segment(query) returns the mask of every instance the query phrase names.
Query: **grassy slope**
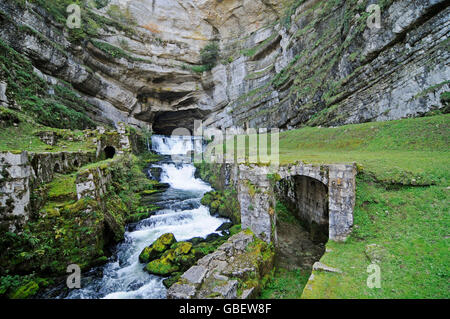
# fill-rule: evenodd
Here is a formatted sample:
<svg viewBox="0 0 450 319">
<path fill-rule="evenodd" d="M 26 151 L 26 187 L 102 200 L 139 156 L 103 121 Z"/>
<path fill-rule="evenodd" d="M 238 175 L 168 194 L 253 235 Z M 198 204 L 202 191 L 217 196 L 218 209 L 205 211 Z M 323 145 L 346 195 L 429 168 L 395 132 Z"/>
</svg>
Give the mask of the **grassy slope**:
<svg viewBox="0 0 450 319">
<path fill-rule="evenodd" d="M 35 134 L 40 131 L 54 131 L 73 136 L 83 136 L 83 131 L 59 130 L 37 124 L 30 121 L 31 122 L 21 122 L 17 127 L 15 126 L 0 127 L 0 151 L 21 151 L 44 152 L 73 151 L 95 151 L 95 145 L 92 141 L 92 139 L 78 141 L 74 140 L 70 141 L 66 139 L 60 138 L 57 145 L 53 146 L 48 145 L 41 141 Z"/>
<path fill-rule="evenodd" d="M 449 245 L 448 240 L 450 221 L 448 211 L 450 190 L 448 189 L 450 156 L 448 149 L 450 138 L 449 132 L 450 114 L 437 116 L 378 123 L 370 123 L 331 128 L 306 128 L 280 133 L 280 160 L 283 165 L 301 160 L 313 163 L 357 162 L 361 170 L 357 182 L 357 201 L 354 214 L 355 224 L 353 233 L 345 243 L 329 242 L 327 247 L 331 250 L 320 259 L 329 266 L 341 268 L 343 274 L 316 272 L 312 291 L 306 288 L 303 298 L 414 298 L 449 297 Z M 366 270 L 370 262 L 365 253 L 367 244 L 379 244 L 385 248 L 386 256 L 381 263 L 382 289 L 368 289 L 366 283 L 368 274 Z M 302 279 L 297 280 L 300 284 L 284 285 L 294 274 L 282 270 L 276 273 L 273 283 L 263 292 L 262 296 L 297 298 Z M 410 184 L 426 184 L 431 182 L 434 186 L 414 186 Z"/>
<path fill-rule="evenodd" d="M 349 239 L 344 243 L 328 242 L 327 247 L 330 251 L 321 258 L 321 262 L 342 270 L 343 274 L 328 273 L 315 271 L 311 290 L 307 287 L 304 291 L 303 298 L 449 298 L 449 233 L 450 219 L 448 210 L 449 204 L 449 190 L 445 186 L 419 187 L 404 187 L 394 190 L 389 190 L 382 186 L 358 177 L 357 192 L 357 202 L 354 215 L 355 219 L 355 228 Z M 366 282 L 368 276 L 367 266 L 371 263 L 364 252 L 367 244 L 378 244 L 385 248 L 385 256 L 379 264 L 381 272 L 381 288 L 368 289 Z"/>
</svg>

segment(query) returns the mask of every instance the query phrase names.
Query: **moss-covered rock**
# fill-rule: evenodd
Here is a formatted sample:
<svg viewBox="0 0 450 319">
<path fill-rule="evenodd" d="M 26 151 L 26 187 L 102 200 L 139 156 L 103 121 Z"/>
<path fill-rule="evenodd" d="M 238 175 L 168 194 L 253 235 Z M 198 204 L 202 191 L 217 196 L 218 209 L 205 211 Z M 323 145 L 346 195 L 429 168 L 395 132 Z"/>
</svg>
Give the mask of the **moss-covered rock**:
<svg viewBox="0 0 450 319">
<path fill-rule="evenodd" d="M 148 263 L 145 269 L 147 271 L 151 274 L 162 276 L 168 276 L 173 273 L 179 271 L 179 267 L 176 265 L 172 263 L 171 258 L 172 254 L 168 254 L 167 256 L 159 259 L 154 260 Z"/>
<path fill-rule="evenodd" d="M 205 194 L 201 201 L 202 205 L 209 207 L 211 214 L 217 214 L 220 216 L 225 217 L 231 219 L 234 224 L 240 224 L 240 208 L 239 203 L 237 199 L 237 195 L 236 191 L 231 189 L 232 190 L 226 190 L 222 192 L 216 191 L 209 192 Z"/>
<path fill-rule="evenodd" d="M 175 249 L 175 255 L 183 255 L 187 254 L 191 251 L 193 244 L 189 242 L 180 242 L 176 244 Z"/>
<path fill-rule="evenodd" d="M 39 289 L 39 285 L 34 281 L 29 281 L 28 283 L 22 286 L 15 290 L 7 296 L 11 299 L 26 299 L 31 297 L 37 293 Z"/>
<path fill-rule="evenodd" d="M 159 237 L 151 246 L 144 248 L 139 257 L 140 262 L 144 263 L 152 261 L 161 257 L 172 245 L 176 243 L 176 239 L 172 233 L 168 233 Z"/>
</svg>

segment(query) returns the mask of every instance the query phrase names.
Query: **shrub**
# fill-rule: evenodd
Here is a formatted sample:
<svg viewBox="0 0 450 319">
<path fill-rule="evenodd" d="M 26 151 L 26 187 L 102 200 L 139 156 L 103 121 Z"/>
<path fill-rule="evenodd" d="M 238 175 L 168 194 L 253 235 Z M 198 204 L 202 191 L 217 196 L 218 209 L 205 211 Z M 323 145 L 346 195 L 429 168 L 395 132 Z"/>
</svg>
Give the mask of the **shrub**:
<svg viewBox="0 0 450 319">
<path fill-rule="evenodd" d="M 202 63 L 205 67 L 205 69 L 210 70 L 215 66 L 219 57 L 219 46 L 217 42 L 211 42 L 201 50 L 201 61 Z"/>
</svg>

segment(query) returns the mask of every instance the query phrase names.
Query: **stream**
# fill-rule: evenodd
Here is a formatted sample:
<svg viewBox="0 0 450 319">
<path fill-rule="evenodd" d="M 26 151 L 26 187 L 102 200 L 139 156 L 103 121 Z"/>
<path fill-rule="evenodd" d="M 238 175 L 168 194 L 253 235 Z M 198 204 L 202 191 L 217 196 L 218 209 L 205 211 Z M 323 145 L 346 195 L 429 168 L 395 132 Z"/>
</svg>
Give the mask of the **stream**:
<svg viewBox="0 0 450 319">
<path fill-rule="evenodd" d="M 139 255 L 143 249 L 151 244 L 161 235 L 167 233 L 173 233 L 177 241 L 187 240 L 196 237 L 205 237 L 215 231 L 226 219 L 211 216 L 208 208 L 200 204 L 201 199 L 205 193 L 212 190 L 209 185 L 194 176 L 195 168 L 191 163 L 175 163 L 170 155 L 185 155 L 195 148 L 201 152 L 202 142 L 198 143 L 189 137 L 178 137 L 152 136 L 152 150 L 164 156 L 163 160 L 150 166 L 148 174 L 152 174 L 150 168 L 159 168 L 161 172 L 160 178 L 162 183 L 167 183 L 171 186 L 163 193 L 159 194 L 157 201 L 152 203 L 162 208 L 151 217 L 136 223 L 127 226 L 124 240 L 112 249 L 113 254 L 105 265 L 97 267 L 82 275 L 82 288 L 58 294 L 53 291 L 52 298 L 84 299 L 98 299 L 102 298 L 111 299 L 155 299 L 166 298 L 166 289 L 163 283 L 163 277 L 151 275 L 144 271 L 145 264 L 139 263 Z"/>
</svg>

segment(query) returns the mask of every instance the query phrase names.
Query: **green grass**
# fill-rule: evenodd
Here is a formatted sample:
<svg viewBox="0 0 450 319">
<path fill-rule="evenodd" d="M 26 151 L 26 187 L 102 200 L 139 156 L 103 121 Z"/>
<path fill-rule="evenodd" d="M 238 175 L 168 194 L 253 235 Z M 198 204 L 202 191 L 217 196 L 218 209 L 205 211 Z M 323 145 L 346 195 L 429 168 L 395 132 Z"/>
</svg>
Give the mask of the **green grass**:
<svg viewBox="0 0 450 319">
<path fill-rule="evenodd" d="M 84 133 L 81 131 L 61 130 L 47 127 L 34 123 L 29 117 L 14 111 L 8 111 L 14 115 L 18 122 L 17 126 L 9 125 L 1 126 L 1 116 L 6 109 L 0 108 L 0 151 L 21 151 L 44 152 L 73 151 L 95 151 L 95 146 L 91 139 L 84 140 L 80 138 L 81 142 L 74 139 L 70 141 L 64 138 L 65 135 L 73 137 L 80 137 Z M 44 143 L 35 134 L 40 131 L 54 131 L 62 135 L 64 137 L 60 137 L 57 145 L 51 146 Z"/>
<path fill-rule="evenodd" d="M 449 189 L 444 186 L 418 187 L 403 187 L 393 190 L 374 182 L 362 175 L 357 182 L 357 201 L 354 215 L 355 223 L 353 232 L 345 243 L 328 242 L 327 247 L 330 251 L 322 257 L 321 262 L 342 270 L 343 274 L 316 272 L 311 290 L 305 289 L 304 298 L 450 298 L 449 239 L 450 219 L 449 210 Z M 366 282 L 368 276 L 367 266 L 371 263 L 365 254 L 365 249 L 368 244 L 378 244 L 385 248 L 385 257 L 379 264 L 381 271 L 381 288 L 368 289 Z"/>
<path fill-rule="evenodd" d="M 276 269 L 273 277 L 269 283 L 264 287 L 260 295 L 260 299 L 298 299 L 301 297 L 303 289 L 307 282 L 311 272 L 303 269 L 288 270 L 280 268 L 282 269 Z"/>
<path fill-rule="evenodd" d="M 303 161 L 307 163 L 331 163 L 356 162 L 358 166 L 357 191 L 353 232 L 344 243 L 328 242 L 328 250 L 320 261 L 342 270 L 343 274 L 314 271 L 315 279 L 311 282 L 312 290 L 305 289 L 302 298 L 450 298 L 449 248 L 450 224 L 449 205 L 450 129 L 450 114 L 385 122 L 358 124 L 332 128 L 307 127 L 280 133 L 280 161 L 282 165 Z M 301 296 L 300 285 L 293 282 L 302 278 L 285 271 L 277 271 L 270 286 L 263 291 L 262 298 L 297 298 Z M 372 244 L 381 245 L 385 251 L 385 257 L 381 262 L 381 289 L 369 289 L 366 284 L 368 275 L 367 266 L 371 263 L 365 253 L 366 246 Z M 282 207 L 277 207 L 280 218 L 284 218 Z"/>
<path fill-rule="evenodd" d="M 450 114 L 427 117 L 351 125 L 333 128 L 307 127 L 280 133 L 280 145 L 279 152 L 281 165 L 302 161 L 308 163 L 341 163 L 356 162 L 361 170 L 379 180 L 389 183 L 426 185 L 431 184 L 446 184 L 449 179 L 450 152 L 448 147 L 450 143 Z M 248 157 L 248 145 L 246 145 L 246 152 Z"/>
</svg>

